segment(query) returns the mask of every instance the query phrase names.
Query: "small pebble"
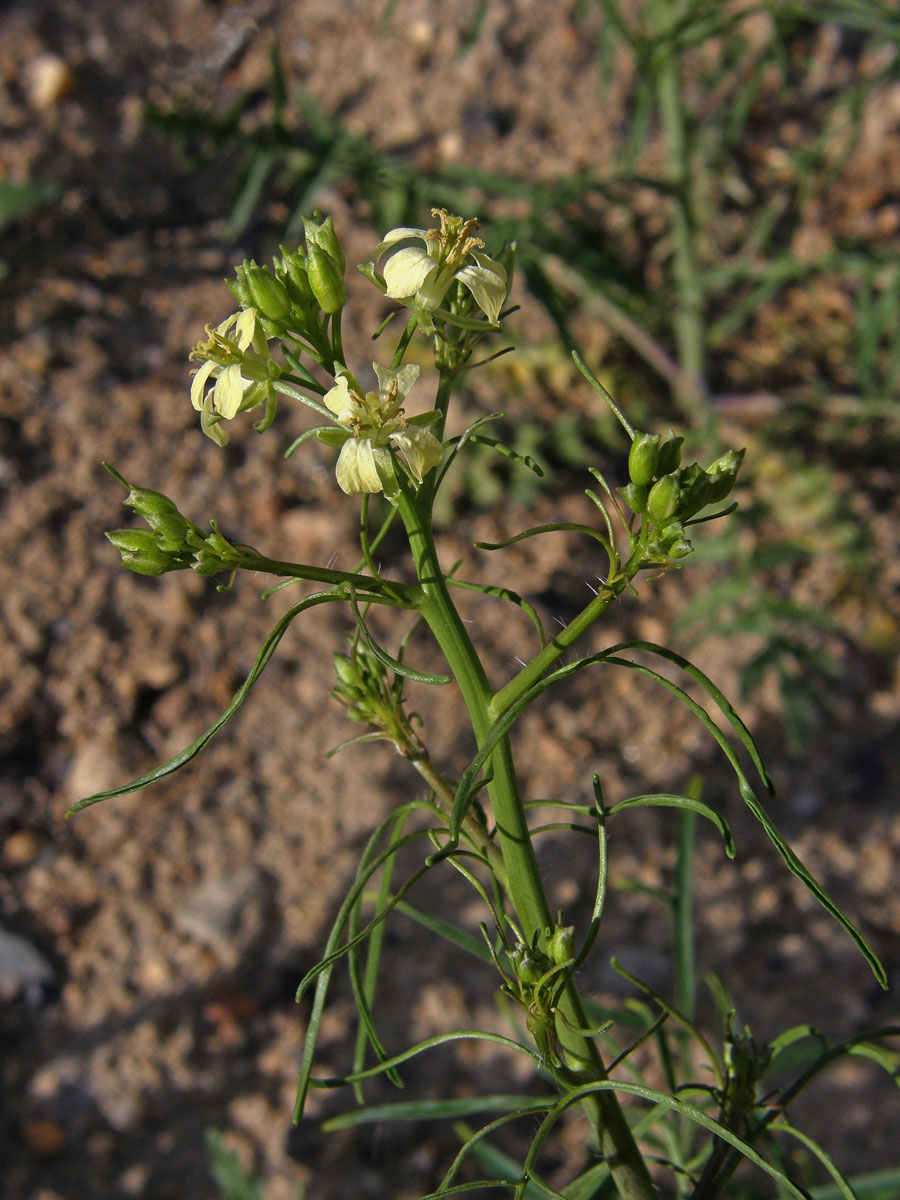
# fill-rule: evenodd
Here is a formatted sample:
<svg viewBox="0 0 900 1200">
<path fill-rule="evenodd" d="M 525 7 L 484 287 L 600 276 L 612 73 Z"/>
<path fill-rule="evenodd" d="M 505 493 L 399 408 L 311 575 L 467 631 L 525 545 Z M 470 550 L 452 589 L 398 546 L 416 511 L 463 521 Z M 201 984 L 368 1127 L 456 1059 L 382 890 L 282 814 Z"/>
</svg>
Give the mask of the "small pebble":
<svg viewBox="0 0 900 1200">
<path fill-rule="evenodd" d="M 21 1130 L 24 1143 L 32 1153 L 41 1158 L 52 1158 L 61 1154 L 67 1146 L 67 1136 L 65 1131 L 59 1123 L 53 1120 L 45 1118 L 33 1118 L 23 1122 Z"/>
<path fill-rule="evenodd" d="M 51 54 L 41 54 L 27 66 L 25 84 L 29 101 L 32 107 L 40 111 L 49 110 L 55 106 L 71 91 L 75 77 L 69 66 L 60 58 Z"/>
<path fill-rule="evenodd" d="M 57 986 L 55 972 L 45 957 L 25 938 L 0 928 L 0 1000 L 13 1001 L 21 996 L 29 1007 L 40 1008 L 49 998 Z"/>
</svg>

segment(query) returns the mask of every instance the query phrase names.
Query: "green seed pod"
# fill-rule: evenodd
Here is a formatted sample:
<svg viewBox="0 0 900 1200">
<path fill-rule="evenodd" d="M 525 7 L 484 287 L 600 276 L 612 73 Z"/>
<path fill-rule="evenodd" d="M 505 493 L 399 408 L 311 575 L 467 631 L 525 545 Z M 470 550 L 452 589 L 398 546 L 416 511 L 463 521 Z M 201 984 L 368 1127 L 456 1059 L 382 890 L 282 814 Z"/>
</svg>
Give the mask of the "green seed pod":
<svg viewBox="0 0 900 1200">
<path fill-rule="evenodd" d="M 346 302 L 346 292 L 342 276 L 343 272 L 327 251 L 315 243 L 309 243 L 308 248 L 308 267 L 307 271 L 309 283 L 316 300 L 324 313 L 331 314 L 341 311 Z"/>
<path fill-rule="evenodd" d="M 681 490 L 679 478 L 677 473 L 671 473 L 663 476 L 656 482 L 650 490 L 647 502 L 647 508 L 656 523 L 662 524 L 673 519 L 678 511 L 681 497 Z"/>
<path fill-rule="evenodd" d="M 254 307 L 261 315 L 272 321 L 280 322 L 291 312 L 291 300 L 286 286 L 266 269 L 254 266 L 245 272 L 247 286 L 251 299 L 250 306 Z"/>
<path fill-rule="evenodd" d="M 648 495 L 648 488 L 645 486 L 639 486 L 630 482 L 627 486 L 617 488 L 617 490 L 623 498 L 630 509 L 636 513 L 641 513 L 646 510 Z"/>
<path fill-rule="evenodd" d="M 681 448 L 684 440 L 683 436 L 676 436 L 671 429 L 666 439 L 660 446 L 656 471 L 660 477 L 675 472 L 681 465 Z"/>
<path fill-rule="evenodd" d="M 633 439 L 629 455 L 628 468 L 631 482 L 637 486 L 642 487 L 649 485 L 652 481 L 656 472 L 659 453 L 660 436 L 643 433 L 636 433 Z"/>
</svg>

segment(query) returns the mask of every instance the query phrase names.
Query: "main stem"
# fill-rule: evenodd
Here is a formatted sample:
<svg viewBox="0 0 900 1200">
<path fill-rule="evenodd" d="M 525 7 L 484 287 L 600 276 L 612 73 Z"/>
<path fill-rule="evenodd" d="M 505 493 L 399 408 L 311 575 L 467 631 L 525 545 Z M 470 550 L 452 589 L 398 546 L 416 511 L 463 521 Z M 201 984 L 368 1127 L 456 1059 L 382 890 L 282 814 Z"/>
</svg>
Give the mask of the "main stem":
<svg viewBox="0 0 900 1200">
<path fill-rule="evenodd" d="M 484 744 L 491 727 L 490 703 L 493 693 L 482 665 L 448 591 L 437 555 L 429 516 L 402 484 L 397 506 L 405 524 L 423 596 L 419 610 L 439 643 L 464 698 L 478 745 Z M 541 879 L 515 773 L 509 740 L 504 737 L 491 755 L 488 790 L 505 870 L 507 891 L 523 936 L 530 942 L 536 933 L 540 938 L 554 923 Z M 649 1173 L 613 1091 L 604 1091 L 590 1095 L 584 1103 L 622 1200 L 657 1200 Z M 607 1078 L 605 1066 L 594 1041 L 573 1031 L 589 1025 L 576 986 L 571 979 L 558 1003 L 565 1020 L 560 1022 L 559 1039 L 570 1067 L 582 1081 L 602 1081 Z"/>
</svg>

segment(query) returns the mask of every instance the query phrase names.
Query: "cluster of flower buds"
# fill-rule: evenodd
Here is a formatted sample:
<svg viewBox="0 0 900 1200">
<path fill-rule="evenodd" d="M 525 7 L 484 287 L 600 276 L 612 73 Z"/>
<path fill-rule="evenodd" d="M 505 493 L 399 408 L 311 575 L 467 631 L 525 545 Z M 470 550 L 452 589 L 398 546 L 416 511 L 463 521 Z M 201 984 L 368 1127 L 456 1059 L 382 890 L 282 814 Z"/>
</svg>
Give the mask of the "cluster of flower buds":
<svg viewBox="0 0 900 1200">
<path fill-rule="evenodd" d="M 323 318 L 338 313 L 346 303 L 346 292 L 344 284 L 345 256 L 330 216 L 325 221 L 318 216 L 304 219 L 306 247 L 289 252 L 282 246 L 282 257 L 273 259 L 274 273 L 250 260 L 245 260 L 236 270 L 236 277 L 228 284 L 242 308 L 255 308 L 267 337 L 281 337 L 290 331 L 318 335 L 323 325 Z"/>
<path fill-rule="evenodd" d="M 710 518 L 697 517 L 702 510 L 727 498 L 733 489 L 745 450 L 729 450 L 704 469 L 697 463 L 681 467 L 681 449 L 683 438 L 671 432 L 663 442 L 658 435 L 634 432 L 628 462 L 630 483 L 618 490 L 632 512 L 641 516 L 646 523 L 640 538 L 633 539 L 636 545 L 641 545 L 648 565 L 681 559 L 691 552 L 692 545 L 685 535 L 685 526 Z"/>
<path fill-rule="evenodd" d="M 397 674 L 389 681 L 389 669 L 364 642 L 354 638 L 348 654 L 334 653 L 333 660 L 338 682 L 330 694 L 347 709 L 347 715 L 351 720 L 375 728 L 394 744 L 401 753 L 407 754 L 414 739 L 403 710 L 403 679 Z"/>
<path fill-rule="evenodd" d="M 139 575 L 157 576 L 174 570 L 191 569 L 204 577 L 226 570 L 233 570 L 246 562 L 250 549 L 232 544 L 223 537 L 213 522 L 211 532 L 206 535 L 195 525 L 182 515 L 173 501 L 160 492 L 131 485 L 107 463 L 103 465 L 129 491 L 124 503 L 147 522 L 149 529 L 125 529 L 109 531 L 105 535 L 120 553 L 122 565 Z"/>
</svg>

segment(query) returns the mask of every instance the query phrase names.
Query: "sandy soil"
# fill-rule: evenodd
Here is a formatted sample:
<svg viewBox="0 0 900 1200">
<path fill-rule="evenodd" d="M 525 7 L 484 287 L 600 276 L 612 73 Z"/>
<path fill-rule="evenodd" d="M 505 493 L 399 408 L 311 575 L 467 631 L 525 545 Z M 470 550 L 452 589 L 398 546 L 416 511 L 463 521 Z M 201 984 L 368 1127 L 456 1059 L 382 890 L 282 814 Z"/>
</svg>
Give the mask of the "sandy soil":
<svg viewBox="0 0 900 1200">
<path fill-rule="evenodd" d="M 62 821 L 72 800 L 141 772 L 190 741 L 222 711 L 291 594 L 260 601 L 261 580 L 241 579 L 227 595 L 194 575 L 145 580 L 121 571 L 102 531 L 129 523 L 100 459 L 112 461 L 130 480 L 168 492 L 199 523 L 213 515 L 228 532 L 278 557 L 350 566 L 354 560 L 355 505 L 337 503 L 329 452 L 311 446 L 287 468 L 280 455 L 301 426 L 289 413 L 264 437 L 236 436 L 225 453 L 203 438 L 189 403 L 187 353 L 205 325 L 231 311 L 222 279 L 242 256 L 270 253 L 288 211 L 281 199 L 266 204 L 235 247 L 221 241 L 230 178 L 226 163 L 195 167 L 141 122 L 141 106 L 191 92 L 224 100 L 265 84 L 270 40 L 278 38 L 289 78 L 376 147 L 424 164 L 456 161 L 543 178 L 612 162 L 621 139 L 630 75 L 616 70 L 600 102 L 591 39 L 569 8 L 520 0 L 491 7 L 476 45 L 460 56 L 474 4 L 400 0 L 388 22 L 381 3 L 265 2 L 241 7 L 186 0 L 111 6 L 35 0 L 0 9 L 0 177 L 52 180 L 59 200 L 0 232 L 2 355 L 0 359 L 0 676 L 0 923 L 42 956 L 26 983 L 0 994 L 5 1102 L 0 1121 L 8 1200 L 212 1198 L 202 1131 L 217 1127 L 263 1180 L 266 1200 L 289 1200 L 305 1182 L 310 1200 L 414 1196 L 432 1187 L 456 1146 L 451 1130 L 416 1124 L 324 1137 L 316 1119 L 350 1106 L 348 1097 L 318 1094 L 299 1129 L 289 1119 L 306 1011 L 291 1002 L 297 980 L 313 964 L 367 831 L 416 782 L 386 750 L 352 750 L 326 763 L 323 752 L 349 735 L 340 708 L 322 699 L 332 685 L 330 656 L 350 631 L 348 615 L 317 611 L 296 625 L 240 716 L 193 766 L 151 790 Z M 682 781 L 698 769 L 734 824 L 740 854 L 733 866 L 705 834 L 698 850 L 699 965 L 717 969 L 760 1037 L 807 1018 L 836 1038 L 898 1018 L 896 995 L 882 995 L 851 946 L 782 872 L 704 736 L 670 705 L 650 705 L 641 686 L 582 677 L 523 723 L 520 761 L 529 796 L 586 795 L 595 769 L 613 798 Z M 840 628 L 827 644 L 841 671 L 834 701 L 802 755 L 787 747 L 776 697 L 759 693 L 747 709 L 780 789 L 774 815 L 807 861 L 864 927 L 897 984 L 900 967 L 900 902 L 896 890 L 899 691 L 896 658 L 899 540 L 897 464 L 867 442 L 846 452 L 843 478 L 879 569 L 866 588 L 835 593 L 827 562 L 795 579 L 808 602 L 836 607 Z M 405 1001 L 385 1007 L 385 1040 L 394 1047 L 460 1023 L 495 1022 L 491 984 L 434 947 L 419 928 L 397 920 L 386 939 L 392 991 Z M 877 237 L 897 249 L 896 92 L 866 113 L 867 140 L 830 195 L 811 198 L 805 235 Z M 900 1115 L 896 1089 L 862 1062 L 840 1066 L 805 1115 L 850 1170 L 895 1164 Z M 498 572 L 552 617 L 567 617 L 588 573 L 582 549 L 560 537 L 508 551 Z M 667 926 L 648 899 L 622 891 L 610 903 L 608 947 L 650 980 L 666 983 Z M 673 825 L 666 817 L 625 817 L 612 842 L 615 874 L 655 886 L 671 878 Z M 666 638 L 673 613 L 711 579 L 712 566 L 650 588 L 618 609 L 602 635 Z M 462 558 L 473 577 L 492 578 L 471 541 L 497 539 L 534 521 L 517 503 L 490 513 L 463 503 L 445 533 L 445 562 Z M 450 1053 L 410 1068 L 407 1096 L 496 1087 L 503 1059 Z M 802 292 L 765 309 L 747 347 L 748 361 L 790 324 L 800 365 L 819 319 L 835 322 L 845 295 L 823 316 Z M 590 856 L 549 837 L 542 851 L 553 899 L 577 916 L 591 900 Z M 510 385 L 536 421 L 560 415 L 560 389 L 497 369 L 463 399 L 468 412 L 487 411 Z M 510 673 L 529 632 L 487 601 L 466 606 L 498 682 Z M 420 687 L 412 700 L 449 774 L 467 761 L 457 705 Z M 377 236 L 351 186 L 327 184 L 316 199 L 344 233 L 351 262 L 368 257 Z M 322 1074 L 347 1062 L 352 1000 L 340 984 L 322 1036 Z M 587 519 L 580 491 L 591 479 L 563 475 L 536 503 L 544 519 Z M 424 885 L 420 902 L 478 918 L 451 872 Z M 699 663 L 735 694 L 734 644 L 707 640 Z M 546 345 L 548 323 L 525 296 L 515 335 L 527 346 Z M 351 354 L 365 356 L 372 299 L 357 279 L 361 315 L 347 333 Z M 614 999 L 615 978 L 599 967 L 585 978 L 586 992 Z M 593 399 L 562 371 L 566 403 L 587 414 Z M 739 410 L 729 433 L 754 439 Z"/>
</svg>

